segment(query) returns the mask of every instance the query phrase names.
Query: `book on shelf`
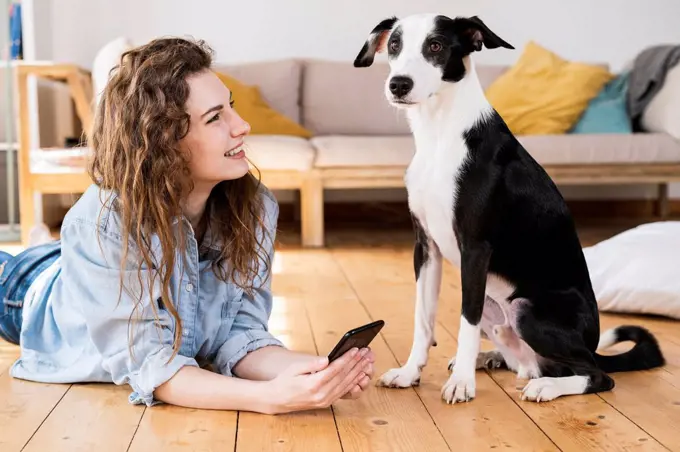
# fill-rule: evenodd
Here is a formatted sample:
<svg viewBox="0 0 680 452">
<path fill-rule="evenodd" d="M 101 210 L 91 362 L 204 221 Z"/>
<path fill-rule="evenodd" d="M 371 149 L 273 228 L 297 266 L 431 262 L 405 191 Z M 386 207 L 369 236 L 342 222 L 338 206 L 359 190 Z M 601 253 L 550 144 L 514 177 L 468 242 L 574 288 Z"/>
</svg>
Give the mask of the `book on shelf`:
<svg viewBox="0 0 680 452">
<path fill-rule="evenodd" d="M 9 54 L 9 60 L 19 60 L 23 58 L 22 20 L 22 14 L 21 3 L 17 2 L 10 2 L 9 13 L 9 35 L 10 39 Z"/>
</svg>

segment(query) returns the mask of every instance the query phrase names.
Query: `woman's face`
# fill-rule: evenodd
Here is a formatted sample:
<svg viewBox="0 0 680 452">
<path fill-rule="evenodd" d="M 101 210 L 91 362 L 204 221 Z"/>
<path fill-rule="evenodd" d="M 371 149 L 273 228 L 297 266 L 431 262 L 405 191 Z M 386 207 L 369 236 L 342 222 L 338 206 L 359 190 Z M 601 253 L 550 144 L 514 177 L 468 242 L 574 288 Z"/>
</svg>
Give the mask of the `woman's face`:
<svg viewBox="0 0 680 452">
<path fill-rule="evenodd" d="M 187 78 L 190 89 L 190 94 L 185 108 L 190 115 L 190 126 L 188 134 L 183 138 L 180 146 L 190 154 L 189 166 L 194 185 L 214 185 L 222 181 L 240 178 L 248 172 L 249 166 L 243 147 L 243 140 L 250 130 L 249 124 L 242 119 L 231 106 L 231 93 L 219 78 L 211 71 L 205 71 Z"/>
</svg>

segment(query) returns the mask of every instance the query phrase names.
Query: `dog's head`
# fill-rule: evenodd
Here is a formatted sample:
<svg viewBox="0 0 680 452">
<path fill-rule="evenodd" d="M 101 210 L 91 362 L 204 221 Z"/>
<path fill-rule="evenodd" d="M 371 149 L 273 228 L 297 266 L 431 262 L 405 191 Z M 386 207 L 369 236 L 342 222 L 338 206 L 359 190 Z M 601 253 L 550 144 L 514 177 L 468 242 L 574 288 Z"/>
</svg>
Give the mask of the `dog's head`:
<svg viewBox="0 0 680 452">
<path fill-rule="evenodd" d="M 466 73 L 465 59 L 474 51 L 480 51 L 484 45 L 488 49 L 503 47 L 510 49 L 515 48 L 495 34 L 477 17 L 451 19 L 447 16 L 418 14 L 401 19 L 394 17 L 385 19 L 374 27 L 354 62 L 354 67 L 366 67 L 372 64 L 376 53 L 386 50 L 391 70 L 385 84 L 385 95 L 391 104 L 405 107 L 423 102 L 438 92 L 445 83 L 455 83 L 463 79 Z"/>
</svg>

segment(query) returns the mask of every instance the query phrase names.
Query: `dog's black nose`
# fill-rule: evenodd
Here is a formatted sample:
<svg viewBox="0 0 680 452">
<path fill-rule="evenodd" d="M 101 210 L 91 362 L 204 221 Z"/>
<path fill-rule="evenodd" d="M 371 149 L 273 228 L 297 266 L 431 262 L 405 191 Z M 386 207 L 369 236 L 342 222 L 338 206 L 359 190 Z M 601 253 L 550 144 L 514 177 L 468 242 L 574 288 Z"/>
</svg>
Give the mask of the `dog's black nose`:
<svg viewBox="0 0 680 452">
<path fill-rule="evenodd" d="M 389 87 L 391 93 L 397 97 L 401 98 L 405 96 L 410 92 L 413 87 L 414 83 L 410 77 L 402 76 L 395 76 L 390 80 Z"/>
</svg>

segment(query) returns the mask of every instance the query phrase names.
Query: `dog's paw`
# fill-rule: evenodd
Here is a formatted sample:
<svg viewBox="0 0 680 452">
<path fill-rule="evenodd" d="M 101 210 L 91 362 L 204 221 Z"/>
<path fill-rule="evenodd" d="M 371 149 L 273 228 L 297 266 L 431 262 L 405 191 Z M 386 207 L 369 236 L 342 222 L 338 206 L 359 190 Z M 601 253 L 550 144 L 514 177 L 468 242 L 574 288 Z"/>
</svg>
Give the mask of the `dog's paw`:
<svg viewBox="0 0 680 452">
<path fill-rule="evenodd" d="M 488 352 L 480 352 L 477 357 L 476 362 L 476 369 L 496 369 L 506 367 L 505 361 L 501 353 L 497 350 L 493 350 Z M 448 369 L 451 373 L 455 365 L 456 360 L 454 356 L 448 363 Z"/>
<path fill-rule="evenodd" d="M 500 351 L 496 350 L 493 350 L 488 352 L 480 352 L 477 357 L 476 362 L 476 369 L 495 369 L 502 368 L 506 366 L 504 358 Z"/>
<path fill-rule="evenodd" d="M 378 386 L 394 388 L 404 388 L 412 386 L 418 386 L 420 383 L 420 376 L 421 372 L 418 368 L 403 367 L 391 369 L 386 372 L 377 380 L 376 385 Z"/>
<path fill-rule="evenodd" d="M 562 389 L 556 380 L 558 379 L 548 377 L 539 378 L 530 380 L 523 389 L 521 395 L 521 399 L 536 402 L 543 402 L 555 399 L 562 395 Z"/>
<path fill-rule="evenodd" d="M 443 400 L 450 404 L 454 404 L 460 402 L 467 402 L 475 398 L 475 380 L 474 375 L 470 377 L 462 377 L 454 374 L 449 377 L 448 380 L 442 388 L 441 393 Z"/>
</svg>

